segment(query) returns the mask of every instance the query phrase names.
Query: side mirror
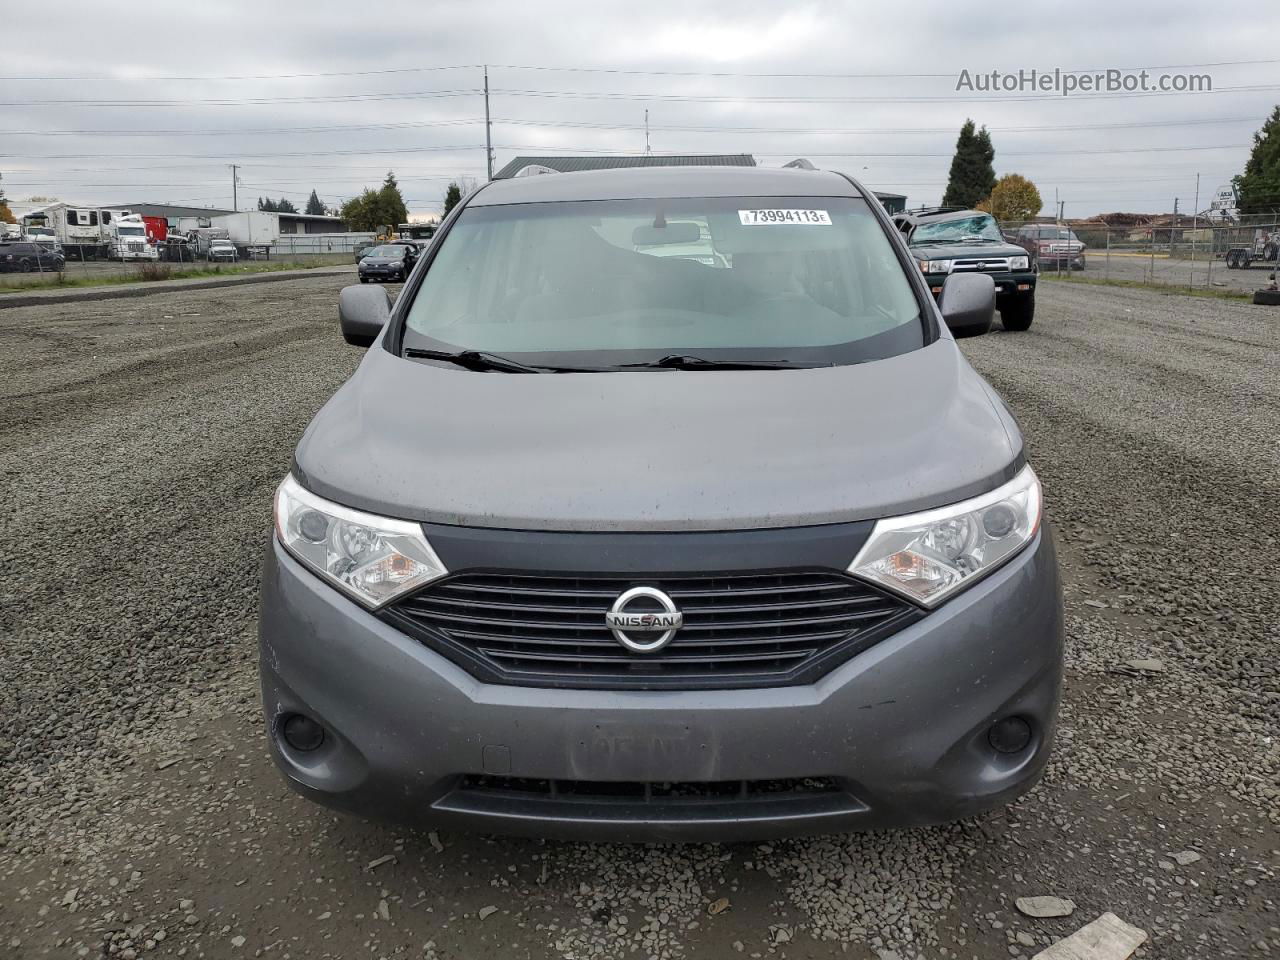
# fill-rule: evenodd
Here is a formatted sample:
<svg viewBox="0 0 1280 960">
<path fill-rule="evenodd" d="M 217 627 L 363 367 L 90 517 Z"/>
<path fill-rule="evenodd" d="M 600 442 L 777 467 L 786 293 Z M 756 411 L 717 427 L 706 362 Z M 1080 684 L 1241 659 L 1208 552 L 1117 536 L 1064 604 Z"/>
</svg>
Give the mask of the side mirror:
<svg viewBox="0 0 1280 960">
<path fill-rule="evenodd" d="M 939 308 L 945 322 L 956 337 L 976 336 L 987 333 L 992 325 L 995 309 L 995 288 L 993 279 L 989 275 L 972 273 L 950 275 L 944 283 L 939 303 Z"/>
<path fill-rule="evenodd" d="M 340 293 L 339 316 L 342 333 L 347 343 L 358 346 L 366 347 L 373 343 L 390 318 L 391 308 L 391 297 L 384 288 L 360 285 L 352 285 L 344 288 Z"/>
</svg>

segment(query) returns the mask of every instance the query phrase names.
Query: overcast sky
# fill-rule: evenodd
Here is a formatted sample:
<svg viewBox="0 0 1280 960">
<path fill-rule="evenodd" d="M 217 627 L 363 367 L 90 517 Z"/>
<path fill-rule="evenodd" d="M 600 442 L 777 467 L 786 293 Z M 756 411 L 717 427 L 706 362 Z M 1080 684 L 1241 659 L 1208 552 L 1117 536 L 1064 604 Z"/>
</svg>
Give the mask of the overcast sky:
<svg viewBox="0 0 1280 960">
<path fill-rule="evenodd" d="M 1056 188 L 1069 217 L 1114 210 L 1149 212 L 1192 209 L 1197 171 L 1201 176 L 1200 207 L 1244 165 L 1252 135 L 1280 97 L 1280 57 L 1274 45 L 1275 16 L 1221 16 L 1210 3 L 1078 2 L 1038 16 L 1025 4 L 977 6 L 967 3 L 783 3 L 752 0 L 574 4 L 555 0 L 468 2 L 220 2 L 130 5 L 60 0 L 54 8 L 16 2 L 6 4 L 0 65 L 0 175 L 10 200 L 37 194 L 89 204 L 163 201 L 231 207 L 231 163 L 240 164 L 239 206 L 252 209 L 258 196 L 288 197 L 301 207 L 312 188 L 334 206 L 394 168 L 412 213 L 436 212 L 449 179 L 485 176 L 481 63 L 489 63 L 495 170 L 518 153 L 643 152 L 646 107 L 653 152 L 752 152 L 760 164 L 777 166 L 797 156 L 856 175 L 873 188 L 905 193 L 913 205 L 940 200 L 958 128 L 968 116 L 992 131 L 997 174 L 1018 172 L 1037 182 L 1050 214 Z M 955 92 L 959 72 L 1132 68 L 1211 74 L 1214 93 L 1117 97 Z"/>
</svg>

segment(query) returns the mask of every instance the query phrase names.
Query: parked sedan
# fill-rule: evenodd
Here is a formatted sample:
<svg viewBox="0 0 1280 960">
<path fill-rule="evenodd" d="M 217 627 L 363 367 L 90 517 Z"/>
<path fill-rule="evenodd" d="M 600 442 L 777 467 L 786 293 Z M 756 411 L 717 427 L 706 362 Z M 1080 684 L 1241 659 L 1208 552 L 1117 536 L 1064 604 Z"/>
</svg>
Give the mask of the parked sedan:
<svg viewBox="0 0 1280 960">
<path fill-rule="evenodd" d="M 383 244 L 374 248 L 358 263 L 359 280 L 363 283 L 373 280 L 382 280 L 405 281 L 417 258 L 417 246 L 407 243 Z"/>
<path fill-rule="evenodd" d="M 65 258 L 61 249 L 53 246 L 29 241 L 0 243 L 0 271 L 27 272 L 61 272 L 65 267 Z"/>
</svg>

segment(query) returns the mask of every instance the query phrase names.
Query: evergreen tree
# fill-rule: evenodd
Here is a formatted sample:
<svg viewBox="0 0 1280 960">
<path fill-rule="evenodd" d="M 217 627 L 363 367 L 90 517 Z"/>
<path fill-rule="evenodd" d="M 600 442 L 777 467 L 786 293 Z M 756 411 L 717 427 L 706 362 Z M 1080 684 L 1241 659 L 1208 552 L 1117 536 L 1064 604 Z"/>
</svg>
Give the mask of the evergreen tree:
<svg viewBox="0 0 1280 960">
<path fill-rule="evenodd" d="M 444 198 L 444 202 L 442 218 L 447 217 L 450 212 L 462 199 L 461 190 L 457 182 L 451 182 L 448 186 Z"/>
<path fill-rule="evenodd" d="M 996 180 L 993 166 L 994 148 L 986 128 L 976 129 L 973 120 L 967 119 L 960 132 L 950 170 L 947 188 L 942 200 L 944 206 L 971 208 L 989 197 L 996 184 Z"/>
<path fill-rule="evenodd" d="M 378 194 L 380 202 L 380 223 L 387 225 L 393 232 L 399 224 L 406 222 L 408 217 L 406 205 L 393 172 L 389 171 Z"/>
<path fill-rule="evenodd" d="M 298 211 L 295 205 L 288 199 L 282 198 L 275 202 L 274 208 L 275 212 L 296 214 Z"/>
<path fill-rule="evenodd" d="M 319 198 L 315 189 L 313 189 L 306 204 L 304 212 L 309 215 L 326 215 L 326 209 Z"/>
<path fill-rule="evenodd" d="M 1280 209 L 1280 106 L 1276 106 L 1261 129 L 1254 134 L 1253 146 L 1243 174 L 1234 178 L 1241 214 L 1269 213 Z"/>
</svg>

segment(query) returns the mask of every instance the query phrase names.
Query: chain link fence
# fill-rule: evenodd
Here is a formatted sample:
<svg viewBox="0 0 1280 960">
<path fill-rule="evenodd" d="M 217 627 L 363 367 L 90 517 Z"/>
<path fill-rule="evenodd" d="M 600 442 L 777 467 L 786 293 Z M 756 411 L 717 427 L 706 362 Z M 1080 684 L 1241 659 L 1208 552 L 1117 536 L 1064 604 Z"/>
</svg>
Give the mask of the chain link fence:
<svg viewBox="0 0 1280 960">
<path fill-rule="evenodd" d="M 11 259 L 0 259 L 0 288 L 48 284 L 51 279 L 81 283 L 95 279 L 114 282 L 126 279 L 160 279 L 206 270 L 229 271 L 250 269 L 258 265 L 273 265 L 269 268 L 328 266 L 350 264 L 354 273 L 357 252 L 372 245 L 373 233 L 284 235 L 269 244 L 233 244 L 234 250 L 213 250 L 207 240 L 172 240 L 147 247 L 156 253 L 154 258 L 121 260 L 112 258 L 108 247 L 54 247 L 50 245 L 23 243 L 18 248 L 11 243 L 3 248 Z"/>
<path fill-rule="evenodd" d="M 1099 279 L 1149 285 L 1248 293 L 1271 286 L 1280 247 L 1280 217 L 1270 215 L 1226 223 L 1206 223 L 1194 217 L 1133 217 L 1133 222 L 1077 220 L 1002 223 L 1006 238 L 1037 256 L 1043 277 Z"/>
</svg>

